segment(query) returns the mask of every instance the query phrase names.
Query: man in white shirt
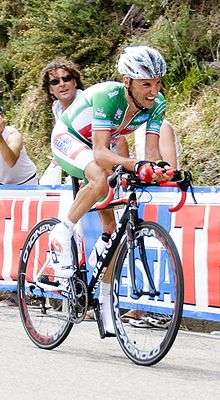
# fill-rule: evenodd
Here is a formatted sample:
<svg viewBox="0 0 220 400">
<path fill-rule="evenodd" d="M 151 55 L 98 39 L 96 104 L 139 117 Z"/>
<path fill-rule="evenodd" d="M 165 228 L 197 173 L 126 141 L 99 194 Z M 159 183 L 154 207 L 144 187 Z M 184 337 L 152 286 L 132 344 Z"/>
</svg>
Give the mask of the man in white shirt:
<svg viewBox="0 0 220 400">
<path fill-rule="evenodd" d="M 41 73 L 41 88 L 46 94 L 49 101 L 52 105 L 52 110 L 55 122 L 59 119 L 62 113 L 75 99 L 75 98 L 81 94 L 84 88 L 80 74 L 75 65 L 75 64 L 65 58 L 57 58 L 48 63 Z M 51 185 L 61 184 L 61 179 L 62 169 L 52 160 L 40 180 L 40 184 L 42 185 L 46 184 Z"/>
</svg>

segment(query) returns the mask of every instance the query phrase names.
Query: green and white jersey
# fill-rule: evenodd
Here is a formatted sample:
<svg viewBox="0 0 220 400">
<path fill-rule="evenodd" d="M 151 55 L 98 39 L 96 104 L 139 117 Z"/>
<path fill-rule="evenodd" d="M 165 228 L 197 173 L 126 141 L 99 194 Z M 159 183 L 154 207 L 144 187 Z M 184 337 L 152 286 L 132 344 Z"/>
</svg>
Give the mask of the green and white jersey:
<svg viewBox="0 0 220 400">
<path fill-rule="evenodd" d="M 123 123 L 126 112 L 128 107 L 128 103 L 125 96 L 125 89 L 123 84 L 118 82 L 107 82 L 94 85 L 85 90 L 64 112 L 61 117 L 61 120 L 67 128 L 69 133 L 73 135 L 81 141 L 91 146 L 92 130 L 109 130 L 112 143 L 120 136 L 131 133 L 141 125 L 146 123 L 146 133 L 159 134 L 161 125 L 163 120 L 166 107 L 165 99 L 161 93 L 158 94 L 152 107 L 148 109 L 141 110 L 134 115 L 127 125 L 120 129 L 120 127 Z"/>
</svg>

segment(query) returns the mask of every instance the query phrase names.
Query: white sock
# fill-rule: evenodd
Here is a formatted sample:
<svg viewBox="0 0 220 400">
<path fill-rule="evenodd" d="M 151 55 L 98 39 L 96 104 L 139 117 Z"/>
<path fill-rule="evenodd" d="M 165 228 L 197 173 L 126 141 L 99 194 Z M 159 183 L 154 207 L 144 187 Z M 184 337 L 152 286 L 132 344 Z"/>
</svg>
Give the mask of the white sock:
<svg viewBox="0 0 220 400">
<path fill-rule="evenodd" d="M 71 221 L 67 216 L 66 218 L 64 218 L 61 222 L 70 232 L 72 234 L 74 233 L 75 227 L 76 224 Z"/>
<path fill-rule="evenodd" d="M 111 284 L 109 283 L 102 282 L 100 283 L 100 287 L 99 302 L 102 303 L 103 303 L 103 297 L 110 296 L 111 286 Z"/>
<path fill-rule="evenodd" d="M 106 331 L 110 333 L 114 333 L 115 332 L 112 318 L 111 311 L 110 296 L 111 284 L 107 283 L 101 282 L 100 286 L 100 290 L 99 301 L 101 305 L 102 315 L 103 322 L 105 330 Z"/>
</svg>

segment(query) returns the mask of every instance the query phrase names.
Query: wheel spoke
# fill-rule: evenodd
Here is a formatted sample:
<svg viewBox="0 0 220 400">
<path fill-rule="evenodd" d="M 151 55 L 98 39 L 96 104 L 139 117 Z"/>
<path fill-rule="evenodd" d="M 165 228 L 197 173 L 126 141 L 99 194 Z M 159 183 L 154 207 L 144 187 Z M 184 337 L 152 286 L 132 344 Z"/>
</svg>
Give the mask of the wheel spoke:
<svg viewBox="0 0 220 400">
<path fill-rule="evenodd" d="M 51 230 L 59 220 L 51 219 L 43 221 L 36 225 L 34 229 L 29 234 L 22 251 L 19 272 L 18 290 L 19 298 L 19 307 L 22 320 L 24 327 L 32 341 L 39 347 L 50 349 L 56 347 L 66 338 L 72 327 L 72 323 L 70 313 L 70 307 L 72 295 L 69 285 L 65 279 L 62 285 L 66 284 L 66 291 L 60 291 L 52 285 L 44 289 L 37 286 L 36 279 L 39 273 L 46 273 L 52 281 L 54 275 L 52 266 L 50 264 L 50 259 L 48 249 L 48 236 Z"/>
<path fill-rule="evenodd" d="M 131 272 L 129 265 L 127 243 L 126 238 L 123 242 L 116 262 L 113 279 L 112 300 L 113 305 L 112 309 L 117 337 L 122 348 L 128 357 L 132 359 L 135 363 L 143 365 L 150 365 L 154 364 L 164 357 L 174 342 L 178 329 L 182 313 L 183 297 L 183 281 L 182 268 L 176 247 L 171 237 L 162 227 L 155 223 L 149 222 L 142 222 L 136 234 L 136 246 L 134 250 L 135 267 L 135 271 Z M 138 291 L 133 290 L 131 276 L 135 277 L 135 288 Z"/>
</svg>

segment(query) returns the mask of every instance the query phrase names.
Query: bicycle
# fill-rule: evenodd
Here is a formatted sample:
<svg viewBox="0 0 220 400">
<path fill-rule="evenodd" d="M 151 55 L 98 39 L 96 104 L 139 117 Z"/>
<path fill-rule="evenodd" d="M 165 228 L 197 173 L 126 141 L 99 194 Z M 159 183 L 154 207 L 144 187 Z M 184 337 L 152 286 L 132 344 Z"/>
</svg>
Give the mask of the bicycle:
<svg viewBox="0 0 220 400">
<path fill-rule="evenodd" d="M 109 263 L 114 256 L 114 267 L 112 275 L 111 296 L 112 315 L 117 339 L 126 356 L 138 365 L 150 366 L 160 361 L 167 353 L 175 340 L 180 324 L 183 306 L 184 286 L 181 261 L 175 244 L 169 233 L 157 223 L 140 219 L 138 213 L 137 190 L 150 185 L 140 182 L 135 174 L 118 167 L 109 180 L 109 194 L 102 203 L 96 205 L 91 211 L 111 207 L 124 206 L 122 215 L 103 253 L 99 256 L 90 281 L 87 283 L 87 269 L 79 266 L 76 241 L 72 237 L 72 248 L 74 275 L 67 281 L 61 291 L 53 285 L 54 272 L 50 264 L 50 254 L 48 248 L 48 235 L 59 220 L 54 218 L 41 221 L 31 230 L 24 244 L 20 259 L 18 279 L 18 295 L 20 314 L 25 330 L 32 341 L 39 347 L 43 349 L 52 349 L 58 346 L 66 339 L 74 324 L 80 323 L 85 317 L 88 307 L 92 307 L 95 313 L 101 338 L 106 337 L 102 321 L 100 306 L 97 296 L 97 289 Z M 185 202 L 187 189 L 191 184 L 191 173 L 176 171 L 175 176 L 176 182 L 161 182 L 159 186 L 174 186 L 180 188 L 182 193 L 180 202 L 169 211 L 177 211 Z M 38 273 L 43 270 L 51 276 L 52 284 L 44 289 L 38 287 L 36 278 Z M 115 190 L 120 188 L 129 192 L 129 197 L 113 199 Z M 139 321 L 125 316 L 133 312 L 139 315 Z M 145 329 L 136 326 L 140 321 Z"/>
</svg>

